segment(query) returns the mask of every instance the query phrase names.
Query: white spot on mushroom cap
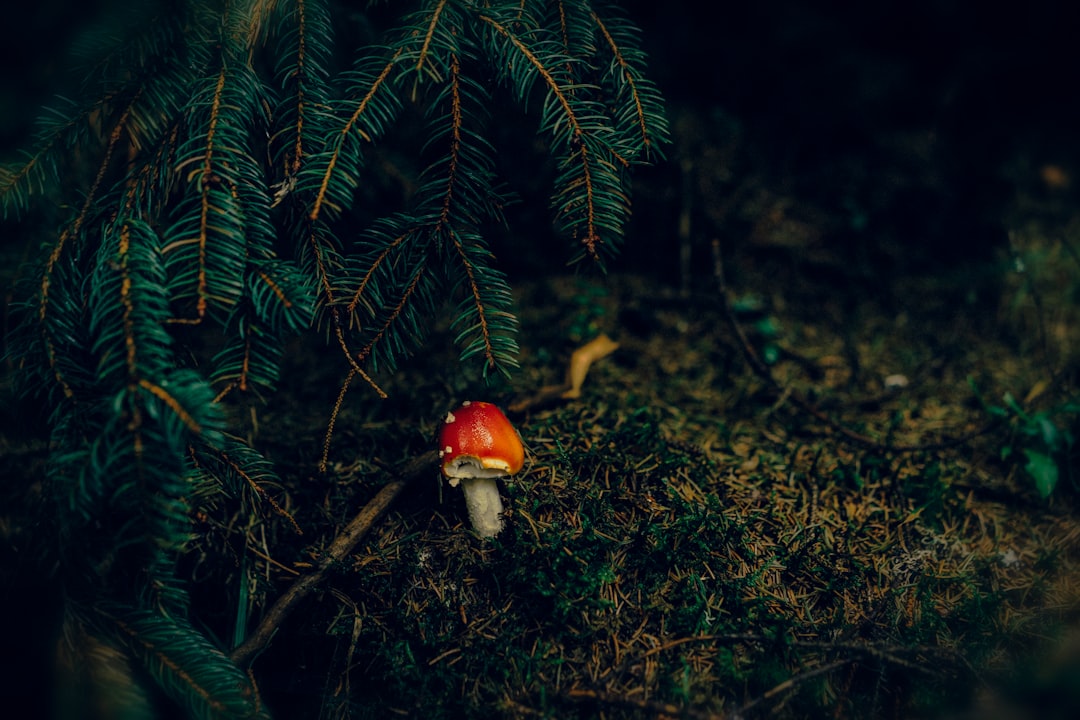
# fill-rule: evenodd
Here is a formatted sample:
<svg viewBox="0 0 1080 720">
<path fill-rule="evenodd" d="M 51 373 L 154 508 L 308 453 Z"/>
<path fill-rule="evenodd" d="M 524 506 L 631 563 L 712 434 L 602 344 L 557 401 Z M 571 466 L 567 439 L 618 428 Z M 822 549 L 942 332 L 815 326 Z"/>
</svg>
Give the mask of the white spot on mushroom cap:
<svg viewBox="0 0 1080 720">
<path fill-rule="evenodd" d="M 444 421 L 446 424 L 450 424 L 455 422 L 457 420 L 452 412 L 448 412 Z"/>
</svg>

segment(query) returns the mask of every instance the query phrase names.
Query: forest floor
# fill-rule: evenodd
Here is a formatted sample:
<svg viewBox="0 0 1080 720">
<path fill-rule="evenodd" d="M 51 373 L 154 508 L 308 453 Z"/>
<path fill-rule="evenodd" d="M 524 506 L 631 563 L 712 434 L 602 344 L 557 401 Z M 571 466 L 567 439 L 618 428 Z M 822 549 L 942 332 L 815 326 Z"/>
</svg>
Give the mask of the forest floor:
<svg viewBox="0 0 1080 720">
<path fill-rule="evenodd" d="M 1018 194 L 1014 209 L 1034 220 L 981 262 L 862 276 L 842 250 L 820 242 L 815 212 L 759 189 L 739 210 L 758 219 L 730 247 L 675 229 L 663 244 L 671 255 L 685 242 L 690 274 L 665 281 L 647 273 L 555 274 L 516 283 L 521 326 L 521 368 L 511 379 L 486 384 L 456 364 L 450 329 L 437 328 L 424 353 L 384 382 L 386 401 L 359 384 L 345 396 L 326 447 L 326 429 L 346 368 L 298 350 L 281 395 L 251 413 L 253 439 L 278 461 L 285 485 L 265 490 L 282 508 L 259 517 L 213 519 L 224 539 L 244 523 L 256 598 L 269 602 L 302 573 L 341 527 L 393 477 L 392 468 L 429 450 L 443 413 L 464 399 L 485 399 L 520 410 L 540 388 L 561 383 L 572 350 L 603 332 L 620 346 L 591 367 L 581 396 L 512 413 L 528 451 L 525 469 L 503 485 L 508 527 L 492 542 L 471 535 L 460 496 L 440 485 L 433 469 L 376 524 L 299 614 L 286 619 L 254 669 L 268 701 L 282 717 L 773 717 L 1073 717 L 1080 707 L 1080 525 L 1077 521 L 1076 431 L 1077 267 L 1065 226 L 1048 227 L 1039 211 L 1054 195 L 1035 181 L 1035 195 Z"/>
<path fill-rule="evenodd" d="M 253 675 L 275 717 L 735 718 L 740 717 L 1075 717 L 1080 711 L 1080 534 L 1076 468 L 1077 259 L 1068 240 L 1075 232 L 1054 208 L 1057 177 L 1046 169 L 1010 206 L 1018 233 L 978 261 L 898 270 L 904 262 L 862 261 L 852 247 L 821 240 L 840 221 L 764 185 L 721 192 L 742 199 L 724 208 L 706 204 L 720 164 L 682 165 L 690 198 L 659 246 L 668 272 L 555 273 L 515 280 L 521 328 L 520 370 L 488 383 L 458 363 L 449 327 L 437 326 L 421 354 L 379 381 L 390 396 L 384 401 L 360 383 L 349 389 L 327 434 L 348 366 L 317 338 L 305 338 L 290 352 L 279 394 L 243 410 L 251 440 L 275 462 L 283 484 L 258 488 L 262 512 L 250 516 L 225 505 L 194 519 L 199 538 L 191 559 L 198 612 L 224 637 L 246 587 L 254 622 L 296 579 L 305 575 L 349 520 L 395 477 L 394 468 L 428 452 L 445 412 L 464 399 L 489 399 L 510 410 L 527 450 L 526 467 L 503 485 L 507 528 L 493 541 L 471 534 L 460 496 L 441 485 L 434 467 L 410 487 L 287 618 L 253 665 Z M 619 346 L 591 367 L 580 397 L 528 406 L 541 388 L 561 383 L 572 351 L 603 333 Z M 41 473 L 46 449 L 31 424 L 12 414 L 4 424 L 0 460 L 5 477 Z M 4 514 L 4 537 L 17 537 L 20 519 Z"/>
</svg>

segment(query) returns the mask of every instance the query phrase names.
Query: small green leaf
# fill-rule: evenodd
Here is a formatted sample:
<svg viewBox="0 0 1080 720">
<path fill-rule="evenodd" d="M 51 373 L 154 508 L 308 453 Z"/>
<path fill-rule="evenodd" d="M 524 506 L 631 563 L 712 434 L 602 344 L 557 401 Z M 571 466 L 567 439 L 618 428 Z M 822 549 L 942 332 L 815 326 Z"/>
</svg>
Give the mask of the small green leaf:
<svg viewBox="0 0 1080 720">
<path fill-rule="evenodd" d="M 1011 393 L 1006 392 L 1003 397 L 1003 401 L 1007 407 L 1011 409 L 1019 418 L 1027 422 L 1028 418 L 1023 409 Z"/>
<path fill-rule="evenodd" d="M 1043 441 L 1048 449 L 1058 449 L 1060 444 L 1061 436 L 1057 427 L 1044 415 L 1041 414 L 1035 418 Z"/>
<path fill-rule="evenodd" d="M 1025 468 L 1035 481 L 1036 487 L 1041 497 L 1046 498 L 1052 493 L 1058 481 L 1059 473 L 1057 465 L 1051 456 L 1041 452 L 1028 449 L 1024 449 L 1024 453 L 1027 458 L 1027 463 Z"/>
<path fill-rule="evenodd" d="M 763 361 L 768 365 L 773 365 L 780 359 L 780 349 L 774 344 L 770 343 L 765 345 L 762 351 Z"/>
<path fill-rule="evenodd" d="M 774 338 L 780 336 L 780 328 L 779 324 L 775 318 L 769 316 L 761 319 L 754 324 L 755 329 L 763 336 L 769 338 Z"/>
</svg>

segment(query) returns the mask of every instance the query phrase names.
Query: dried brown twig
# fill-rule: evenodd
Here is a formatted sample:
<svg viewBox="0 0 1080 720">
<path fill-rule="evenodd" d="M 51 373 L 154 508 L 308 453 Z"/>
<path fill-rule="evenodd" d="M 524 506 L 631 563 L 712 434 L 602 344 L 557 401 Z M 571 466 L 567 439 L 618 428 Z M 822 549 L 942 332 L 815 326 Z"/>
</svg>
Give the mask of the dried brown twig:
<svg viewBox="0 0 1080 720">
<path fill-rule="evenodd" d="M 592 703 L 600 706 L 617 707 L 625 708 L 649 714 L 659 718 L 669 717 L 688 718 L 692 720 L 724 720 L 727 716 L 723 714 L 702 711 L 658 701 L 634 698 L 613 693 L 581 689 L 574 689 L 562 694 L 564 699 L 578 703 Z"/>
<path fill-rule="evenodd" d="M 895 453 L 940 450 L 961 445 L 989 432 L 1000 424 L 1000 418 L 995 418 L 972 432 L 953 438 L 947 438 L 934 442 L 910 444 L 886 443 L 855 431 L 820 410 L 794 389 L 784 385 L 774 377 L 771 371 L 758 356 L 735 315 L 729 299 L 724 274 L 719 241 L 714 239 L 712 246 L 715 279 L 722 310 L 729 325 L 751 370 L 780 394 L 781 402 L 789 402 L 827 426 L 849 442 L 878 451 Z"/>
<path fill-rule="evenodd" d="M 743 717 L 745 713 L 760 704 L 771 700 L 777 696 L 793 689 L 802 683 L 819 676 L 830 672 L 851 662 L 847 659 L 840 659 L 801 673 L 794 675 L 745 703 L 731 715 L 735 717 Z"/>
<path fill-rule="evenodd" d="M 278 627 L 286 618 L 298 602 L 318 586 L 333 566 L 343 561 L 355 546 L 371 529 L 408 486 L 431 471 L 438 459 L 437 451 L 431 450 L 406 463 L 398 472 L 395 479 L 383 486 L 373 499 L 366 504 L 335 538 L 314 570 L 298 578 L 274 603 L 266 613 L 257 627 L 244 641 L 230 653 L 230 657 L 238 666 L 246 667 L 267 644 Z"/>
<path fill-rule="evenodd" d="M 823 664 L 802 670 L 758 695 L 748 699 L 735 709 L 727 713 L 718 713 L 600 690 L 574 689 L 559 695 L 562 699 L 579 703 L 591 702 L 599 706 L 627 708 L 659 717 L 680 717 L 695 720 L 721 720 L 745 717 L 752 711 L 761 711 L 760 706 L 774 703 L 784 694 L 794 690 L 803 683 L 843 667 L 868 661 L 897 666 L 932 675 L 939 674 L 942 669 L 940 665 L 924 665 L 902 656 L 905 655 L 929 655 L 948 660 L 974 671 L 962 656 L 947 649 L 923 646 L 909 647 L 869 643 L 847 642 L 836 640 L 803 640 L 793 639 L 786 642 L 789 647 L 818 650 L 835 657 L 829 661 L 822 657 Z M 763 646 L 773 643 L 773 639 L 757 633 L 732 633 L 728 634 L 706 634 L 677 638 L 645 651 L 642 658 L 668 651 L 690 643 L 747 644 Z"/>
</svg>

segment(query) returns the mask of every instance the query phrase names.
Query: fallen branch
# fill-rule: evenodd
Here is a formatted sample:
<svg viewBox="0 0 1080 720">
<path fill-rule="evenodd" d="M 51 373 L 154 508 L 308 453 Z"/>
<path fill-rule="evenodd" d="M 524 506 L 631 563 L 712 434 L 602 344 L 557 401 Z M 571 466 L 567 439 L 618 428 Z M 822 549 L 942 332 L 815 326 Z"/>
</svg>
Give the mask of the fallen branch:
<svg viewBox="0 0 1080 720">
<path fill-rule="evenodd" d="M 692 720 L 724 720 L 727 716 L 721 714 L 696 710 L 692 708 L 678 706 L 664 702 L 633 698 L 612 693 L 582 689 L 576 689 L 560 694 L 564 698 L 577 703 L 590 702 L 598 705 L 628 709 L 650 714 L 656 717 L 688 718 Z"/>
<path fill-rule="evenodd" d="M 732 714 L 733 717 L 739 718 L 744 716 L 747 712 L 761 703 L 770 700 L 780 694 L 792 690 L 800 684 L 816 677 L 830 672 L 851 662 L 847 659 L 841 659 L 790 677 L 757 697 L 752 699 L 745 703 Z"/>
<path fill-rule="evenodd" d="M 397 473 L 397 477 L 382 488 L 357 514 L 335 538 L 315 569 L 297 579 L 271 606 L 253 632 L 230 653 L 230 657 L 239 667 L 247 667 L 258 653 L 267 645 L 276 630 L 299 602 L 322 582 L 331 568 L 343 561 L 355 546 L 372 528 L 404 490 L 419 478 L 429 474 L 436 465 L 438 458 L 437 451 L 431 450 L 405 464 Z"/>
<path fill-rule="evenodd" d="M 714 273 L 721 305 L 726 320 L 733 332 L 744 356 L 752 371 L 780 394 L 781 402 L 789 402 L 813 417 L 850 442 L 877 451 L 895 453 L 940 450 L 961 445 L 996 428 L 1002 421 L 998 418 L 994 418 L 979 429 L 958 437 L 945 439 L 935 442 L 908 444 L 885 443 L 855 431 L 823 412 L 792 388 L 784 385 L 774 377 L 770 369 L 758 356 L 733 311 L 724 277 L 719 241 L 713 240 L 712 247 Z"/>
<path fill-rule="evenodd" d="M 557 695 L 562 699 L 579 703 L 591 702 L 599 706 L 629 709 L 652 716 L 688 718 L 692 720 L 720 720 L 742 718 L 761 705 L 774 702 L 783 694 L 792 691 L 805 682 L 848 665 L 861 662 L 858 656 L 884 664 L 898 666 L 936 676 L 942 672 L 941 666 L 921 665 L 901 656 L 905 654 L 942 656 L 964 665 L 974 674 L 973 670 L 963 656 L 944 648 L 921 646 L 911 647 L 866 643 L 789 639 L 784 643 L 788 646 L 840 653 L 845 656 L 826 661 L 817 667 L 802 670 L 762 693 L 745 701 L 742 705 L 726 714 L 718 713 L 610 692 L 584 689 L 574 689 Z M 747 633 L 707 634 L 676 638 L 648 650 L 636 658 L 641 659 L 691 643 L 739 644 L 744 643 L 766 646 L 774 644 L 776 640 L 761 634 Z"/>
</svg>

